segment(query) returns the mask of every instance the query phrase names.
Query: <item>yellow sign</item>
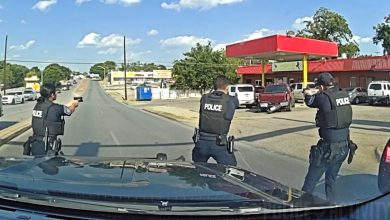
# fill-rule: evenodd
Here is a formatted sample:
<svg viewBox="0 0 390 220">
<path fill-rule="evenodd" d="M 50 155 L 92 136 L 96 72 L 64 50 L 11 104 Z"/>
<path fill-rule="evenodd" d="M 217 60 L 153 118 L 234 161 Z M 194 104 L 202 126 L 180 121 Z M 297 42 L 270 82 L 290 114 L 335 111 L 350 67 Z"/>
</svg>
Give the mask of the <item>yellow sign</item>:
<svg viewBox="0 0 390 220">
<path fill-rule="evenodd" d="M 112 77 L 124 77 L 124 72 L 122 71 L 112 71 L 111 74 Z M 130 77 L 135 77 L 136 73 L 137 72 L 126 72 L 126 77 L 132 78 Z"/>
<path fill-rule="evenodd" d="M 153 78 L 166 79 L 170 79 L 172 78 L 172 74 L 171 70 L 153 70 Z"/>
</svg>

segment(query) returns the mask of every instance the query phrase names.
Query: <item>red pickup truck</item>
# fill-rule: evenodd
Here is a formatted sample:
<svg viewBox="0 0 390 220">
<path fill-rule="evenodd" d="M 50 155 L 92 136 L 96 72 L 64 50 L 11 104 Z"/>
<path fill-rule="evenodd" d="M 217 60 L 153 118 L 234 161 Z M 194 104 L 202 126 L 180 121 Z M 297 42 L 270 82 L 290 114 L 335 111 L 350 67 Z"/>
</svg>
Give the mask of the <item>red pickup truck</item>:
<svg viewBox="0 0 390 220">
<path fill-rule="evenodd" d="M 260 93 L 258 102 L 259 104 L 259 109 L 262 111 L 272 111 L 278 109 L 284 109 L 288 111 L 291 111 L 294 106 L 295 108 L 295 101 L 293 93 L 289 85 L 285 84 L 275 84 L 273 85 L 268 85 L 263 93 Z"/>
</svg>

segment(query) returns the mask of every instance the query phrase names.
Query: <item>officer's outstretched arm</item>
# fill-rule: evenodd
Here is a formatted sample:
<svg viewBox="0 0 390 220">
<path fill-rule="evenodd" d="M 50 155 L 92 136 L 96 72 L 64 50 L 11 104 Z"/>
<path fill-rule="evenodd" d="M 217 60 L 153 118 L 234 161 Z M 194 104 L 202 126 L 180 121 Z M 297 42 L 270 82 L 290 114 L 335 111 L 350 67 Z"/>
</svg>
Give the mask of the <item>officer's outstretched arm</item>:
<svg viewBox="0 0 390 220">
<path fill-rule="evenodd" d="M 317 100 L 316 99 L 316 95 L 305 95 L 304 97 L 304 101 L 307 106 L 313 108 L 318 108 Z"/>
<path fill-rule="evenodd" d="M 68 113 L 71 113 L 67 115 L 71 115 L 75 110 L 78 106 L 79 101 L 78 100 L 74 100 L 70 102 L 66 105 L 67 110 L 68 108 Z"/>
</svg>

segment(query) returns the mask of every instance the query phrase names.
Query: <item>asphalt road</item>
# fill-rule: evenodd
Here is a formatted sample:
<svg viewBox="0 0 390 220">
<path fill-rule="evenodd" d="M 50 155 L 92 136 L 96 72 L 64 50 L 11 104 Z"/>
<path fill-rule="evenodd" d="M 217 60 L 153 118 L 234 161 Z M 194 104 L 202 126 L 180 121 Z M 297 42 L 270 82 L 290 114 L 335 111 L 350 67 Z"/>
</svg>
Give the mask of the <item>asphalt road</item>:
<svg viewBox="0 0 390 220">
<path fill-rule="evenodd" d="M 193 146 L 191 139 L 193 129 L 189 127 L 170 120 L 153 115 L 130 106 L 118 103 L 104 93 L 97 82 L 91 81 L 89 88 L 84 95 L 84 101 L 73 115 L 66 120 L 66 130 L 63 139 L 63 152 L 67 155 L 109 157 L 153 157 L 158 153 L 166 153 L 169 159 L 174 159 L 184 155 L 187 161 L 191 161 L 191 151 Z M 239 167 L 252 171 L 296 188 L 301 188 L 309 162 L 260 148 L 255 149 L 243 141 L 236 143 L 237 149 L 236 154 Z M 339 201 L 349 201 L 364 200 L 379 195 L 377 188 L 377 175 L 368 173 L 357 173 L 348 170 L 348 165 L 344 164 L 338 180 Z M 32 132 L 28 131 L 0 148 L 0 156 L 20 156 L 22 152 L 22 144 Z M 322 197 L 324 196 L 324 183 L 322 179 L 316 189 L 316 194 Z"/>
</svg>

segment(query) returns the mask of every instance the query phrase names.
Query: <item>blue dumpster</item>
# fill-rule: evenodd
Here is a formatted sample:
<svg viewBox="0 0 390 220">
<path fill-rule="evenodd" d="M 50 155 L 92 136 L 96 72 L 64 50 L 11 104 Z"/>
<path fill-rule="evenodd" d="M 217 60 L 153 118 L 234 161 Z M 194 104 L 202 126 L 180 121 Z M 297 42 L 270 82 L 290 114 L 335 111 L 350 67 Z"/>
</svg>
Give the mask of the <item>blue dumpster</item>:
<svg viewBox="0 0 390 220">
<path fill-rule="evenodd" d="M 137 92 L 137 101 L 150 101 L 152 98 L 152 88 L 149 86 L 138 86 L 136 90 Z"/>
</svg>

